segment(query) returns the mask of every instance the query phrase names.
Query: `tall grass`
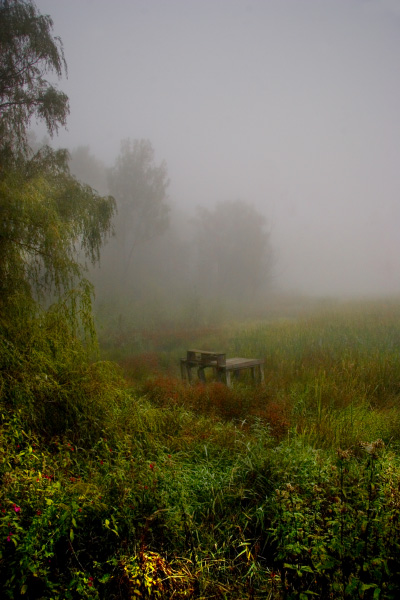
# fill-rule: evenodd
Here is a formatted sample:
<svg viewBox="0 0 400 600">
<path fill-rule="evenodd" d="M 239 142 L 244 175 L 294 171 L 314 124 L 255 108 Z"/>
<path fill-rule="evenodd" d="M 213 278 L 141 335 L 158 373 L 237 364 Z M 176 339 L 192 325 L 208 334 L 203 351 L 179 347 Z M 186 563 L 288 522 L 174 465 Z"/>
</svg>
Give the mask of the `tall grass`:
<svg viewBox="0 0 400 600">
<path fill-rule="evenodd" d="M 121 369 L 104 362 L 90 363 L 72 339 L 68 351 L 46 322 L 33 323 L 20 344 L 3 343 L 0 416 L 0 590 L 3 596 L 20 600 L 40 598 L 51 600 L 90 598 L 116 600 L 136 598 L 261 599 L 310 598 L 394 600 L 400 591 L 400 536 L 399 385 L 400 303 L 325 306 L 315 313 L 296 311 L 295 318 L 250 321 L 177 331 L 141 333 L 140 342 L 116 347 Z M 222 349 L 229 355 L 265 357 L 266 384 L 258 387 L 245 378 L 230 388 L 214 382 L 189 386 L 179 379 L 179 359 L 190 346 Z"/>
<path fill-rule="evenodd" d="M 400 390 L 400 310 L 398 302 L 381 302 L 338 304 L 295 318 L 227 324 L 216 330 L 185 330 L 185 336 L 160 331 L 152 339 L 151 353 L 128 353 L 120 361 L 129 380 L 157 402 L 174 401 L 208 414 L 214 410 L 215 414 L 229 418 L 247 419 L 252 416 L 274 418 L 273 413 L 279 413 L 293 431 L 309 435 L 310 442 L 317 446 L 346 445 L 362 437 L 377 436 L 396 444 L 399 436 L 397 401 Z M 179 381 L 179 360 L 190 346 L 225 351 L 228 356 L 260 357 L 265 359 L 266 384 L 264 389 L 254 388 L 246 377 L 233 392 L 221 390 L 212 383 L 205 389 L 199 388 L 185 389 Z"/>
</svg>

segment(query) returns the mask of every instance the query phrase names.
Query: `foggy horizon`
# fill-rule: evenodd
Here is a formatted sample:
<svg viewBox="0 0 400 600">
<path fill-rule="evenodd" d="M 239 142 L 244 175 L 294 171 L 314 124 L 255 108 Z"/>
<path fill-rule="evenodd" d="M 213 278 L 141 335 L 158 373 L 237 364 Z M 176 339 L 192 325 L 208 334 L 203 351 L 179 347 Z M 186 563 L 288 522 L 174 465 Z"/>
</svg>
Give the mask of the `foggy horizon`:
<svg viewBox="0 0 400 600">
<path fill-rule="evenodd" d="M 111 166 L 119 153 L 121 140 L 146 138 L 152 143 L 158 164 L 165 159 L 171 184 L 168 190 L 170 203 L 191 216 L 198 205 L 211 208 L 218 202 L 240 199 L 255 207 L 267 220 L 276 259 L 274 278 L 276 289 L 323 296 L 400 294 L 400 237 L 398 231 L 400 216 L 398 160 L 400 155 L 400 3 L 388 0 L 283 1 L 195 0 L 188 1 L 102 0 L 35 0 L 39 11 L 53 17 L 53 33 L 62 39 L 69 75 L 57 84 L 69 96 L 71 112 L 66 130 L 61 130 L 52 145 L 73 149 L 89 145 L 91 154 Z"/>
</svg>

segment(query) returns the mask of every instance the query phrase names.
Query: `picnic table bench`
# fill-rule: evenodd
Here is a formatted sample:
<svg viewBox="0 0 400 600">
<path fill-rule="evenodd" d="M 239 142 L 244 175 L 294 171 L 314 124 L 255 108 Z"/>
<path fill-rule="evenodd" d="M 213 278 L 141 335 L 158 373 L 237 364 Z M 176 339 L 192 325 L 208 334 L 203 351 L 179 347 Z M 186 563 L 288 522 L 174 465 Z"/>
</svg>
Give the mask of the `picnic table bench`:
<svg viewBox="0 0 400 600">
<path fill-rule="evenodd" d="M 180 362 L 182 379 L 192 383 L 192 369 L 196 369 L 200 381 L 206 382 L 205 371 L 206 368 L 212 368 L 216 377 L 217 381 L 225 381 L 229 387 L 231 384 L 231 373 L 235 378 L 239 377 L 241 371 L 250 369 L 253 380 L 255 380 L 257 371 L 260 383 L 264 384 L 264 360 L 260 359 L 240 358 L 242 357 L 226 358 L 226 353 L 202 350 L 188 350 L 186 358 L 182 358 Z"/>
</svg>

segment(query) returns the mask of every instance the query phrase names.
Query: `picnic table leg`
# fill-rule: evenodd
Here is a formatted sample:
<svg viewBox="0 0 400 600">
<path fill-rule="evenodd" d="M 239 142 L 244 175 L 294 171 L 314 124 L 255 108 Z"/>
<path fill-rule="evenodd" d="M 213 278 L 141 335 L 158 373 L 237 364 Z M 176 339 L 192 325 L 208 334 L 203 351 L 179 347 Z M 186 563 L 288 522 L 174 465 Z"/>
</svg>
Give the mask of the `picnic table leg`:
<svg viewBox="0 0 400 600">
<path fill-rule="evenodd" d="M 224 370 L 220 368 L 217 367 L 216 370 L 216 377 L 217 381 L 223 383 L 224 381 Z"/>
<path fill-rule="evenodd" d="M 231 387 L 231 380 L 230 371 L 228 370 L 226 370 L 226 385 L 229 387 Z"/>
<path fill-rule="evenodd" d="M 260 382 L 263 386 L 265 382 L 264 373 L 264 365 L 260 364 L 262 365 L 259 365 L 260 378 Z"/>
<path fill-rule="evenodd" d="M 183 382 L 186 378 L 186 361 L 185 359 L 181 359 L 180 364 L 181 378 Z"/>
<path fill-rule="evenodd" d="M 198 371 L 198 376 L 199 380 L 203 383 L 206 383 L 206 379 L 205 374 L 204 367 L 199 367 L 197 373 Z"/>
<path fill-rule="evenodd" d="M 191 364 L 190 366 L 188 362 L 186 365 L 187 376 L 188 382 L 190 385 L 192 382 L 192 378 L 191 367 L 192 369 Z"/>
</svg>

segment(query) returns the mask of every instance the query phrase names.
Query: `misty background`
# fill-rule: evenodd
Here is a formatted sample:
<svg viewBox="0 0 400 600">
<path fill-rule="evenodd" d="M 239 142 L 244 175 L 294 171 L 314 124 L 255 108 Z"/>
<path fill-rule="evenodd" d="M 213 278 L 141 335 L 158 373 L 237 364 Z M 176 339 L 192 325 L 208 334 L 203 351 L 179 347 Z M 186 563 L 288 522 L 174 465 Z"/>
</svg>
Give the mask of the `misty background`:
<svg viewBox="0 0 400 600">
<path fill-rule="evenodd" d="M 198 288 L 211 289 L 214 279 L 191 279 L 199 247 L 190 242 L 202 230 L 198 220 L 224 223 L 221 206 L 228 212 L 247 205 L 263 222 L 266 246 L 265 281 L 257 284 L 258 289 L 326 296 L 385 295 L 400 293 L 400 176 L 400 3 L 396 0 L 167 0 L 68 0 L 36 0 L 39 10 L 54 19 L 54 33 L 62 38 L 69 76 L 58 84 L 69 96 L 71 108 L 67 131 L 61 131 L 52 145 L 70 148 L 74 173 L 104 193 L 112 193 L 105 170 L 115 167 L 122 140 L 150 140 L 153 164 L 159 168 L 165 160 L 169 217 L 173 228 L 154 237 L 154 243 L 135 252 L 135 260 L 142 263 L 146 255 L 155 269 L 145 267 L 140 280 L 156 279 L 162 288 L 164 279 L 191 284 L 194 303 Z M 110 273 L 121 255 L 114 241 L 106 249 L 102 265 Z M 250 283 L 239 275 L 247 269 L 239 265 L 236 273 L 239 283 L 228 292 L 236 296 Z M 108 293 L 112 295 L 115 283 L 108 279 Z M 247 246 L 253 239 L 252 233 L 240 243 Z M 96 286 L 105 280 L 97 272 Z M 206 240 L 202 248 L 214 250 Z"/>
</svg>

